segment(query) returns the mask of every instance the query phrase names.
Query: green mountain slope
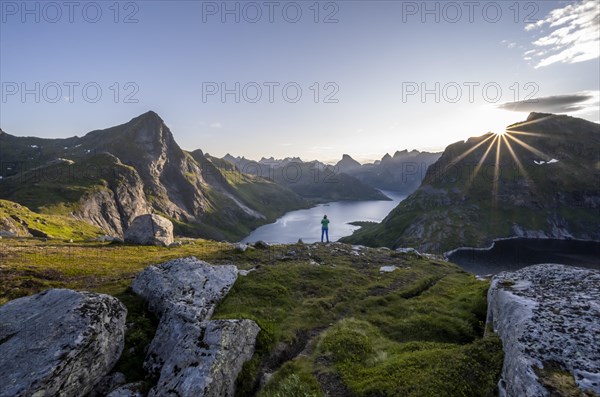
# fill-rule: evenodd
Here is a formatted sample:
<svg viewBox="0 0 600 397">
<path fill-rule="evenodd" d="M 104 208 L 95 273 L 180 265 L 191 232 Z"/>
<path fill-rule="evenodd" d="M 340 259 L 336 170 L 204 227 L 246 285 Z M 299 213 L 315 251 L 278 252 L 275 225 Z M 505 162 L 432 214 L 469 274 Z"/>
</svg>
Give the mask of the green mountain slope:
<svg viewBox="0 0 600 397">
<path fill-rule="evenodd" d="M 234 185 L 229 182 L 234 180 L 229 170 L 217 167 L 200 153 L 197 157 L 182 150 L 176 143 L 170 130 L 156 113 L 148 112 L 124 124 L 104 130 L 93 131 L 80 138 L 56 139 L 44 139 L 28 137 L 17 137 L 0 132 L 0 155 L 2 166 L 0 173 L 0 197 L 20 203 L 42 213 L 68 215 L 88 222 L 103 229 L 108 234 L 120 236 L 136 216 L 153 211 L 172 219 L 179 234 L 212 238 L 236 240 L 242 238 L 254 228 L 274 220 L 285 212 L 306 206 L 306 202 L 291 191 L 263 179 L 240 176 Z"/>
<path fill-rule="evenodd" d="M 0 236 L 21 237 L 25 237 L 29 236 L 79 240 L 98 237 L 103 234 L 102 230 L 85 222 L 74 219 L 70 217 L 57 215 L 44 215 L 36 213 L 16 203 L 4 200 L 0 200 Z"/>
<path fill-rule="evenodd" d="M 382 245 L 392 247 L 410 246 L 431 252 L 442 252 L 463 246 L 481 247 L 488 246 L 493 239 L 516 236 L 564 238 L 600 239 L 600 125 L 585 120 L 566 116 L 532 113 L 526 121 L 511 125 L 503 136 L 488 134 L 448 146 L 438 161 L 430 167 L 419 189 L 401 203 L 379 224 L 361 229 L 343 241 L 375 246 Z"/>
</svg>

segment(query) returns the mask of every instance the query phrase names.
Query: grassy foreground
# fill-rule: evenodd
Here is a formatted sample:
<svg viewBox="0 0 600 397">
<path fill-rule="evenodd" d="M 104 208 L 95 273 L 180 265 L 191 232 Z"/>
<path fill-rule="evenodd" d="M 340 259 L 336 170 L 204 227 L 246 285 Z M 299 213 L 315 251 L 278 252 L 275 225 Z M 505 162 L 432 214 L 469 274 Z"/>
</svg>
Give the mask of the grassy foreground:
<svg viewBox="0 0 600 397">
<path fill-rule="evenodd" d="M 129 381 L 141 380 L 144 376 L 141 366 L 145 347 L 152 338 L 157 322 L 145 309 L 144 303 L 128 290 L 135 274 L 147 266 L 175 258 L 193 255 L 212 264 L 236 264 L 238 268 L 251 271 L 245 276 L 240 276 L 231 291 L 216 310 L 214 318 L 251 318 L 261 326 L 256 354 L 245 366 L 238 380 L 238 395 L 270 397 L 327 396 L 493 396 L 502 364 L 502 349 L 500 341 L 493 337 L 482 339 L 486 309 L 486 294 L 488 283 L 479 281 L 456 266 L 443 261 L 380 249 L 357 249 L 341 244 L 290 245 L 238 252 L 229 244 L 198 240 L 183 241 L 180 247 L 166 248 L 97 243 L 67 243 L 58 240 L 4 239 L 0 240 L 0 303 L 51 288 L 69 288 L 109 293 L 121 299 L 129 309 L 127 322 L 134 324 L 128 330 L 125 350 L 117 369 L 125 373 Z M 380 266 L 396 266 L 393 272 L 380 272 Z"/>
</svg>

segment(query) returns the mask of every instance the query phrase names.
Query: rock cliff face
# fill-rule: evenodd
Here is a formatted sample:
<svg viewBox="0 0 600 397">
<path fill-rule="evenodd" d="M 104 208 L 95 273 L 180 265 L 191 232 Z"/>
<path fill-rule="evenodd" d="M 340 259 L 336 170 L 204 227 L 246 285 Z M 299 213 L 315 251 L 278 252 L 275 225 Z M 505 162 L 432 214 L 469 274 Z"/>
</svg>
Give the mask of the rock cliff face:
<svg viewBox="0 0 600 397">
<path fill-rule="evenodd" d="M 203 188 L 204 182 L 200 165 L 196 162 L 178 146 L 170 130 L 159 116 L 153 112 L 149 112 L 132 120 L 126 124 L 105 130 L 92 132 L 84 138 L 94 143 L 97 150 L 113 154 L 123 162 L 136 170 L 144 184 L 145 190 L 149 196 L 154 197 L 155 205 L 160 207 L 161 211 L 173 218 L 185 220 L 192 220 L 209 208 L 209 203 Z"/>
<path fill-rule="evenodd" d="M 147 201 L 144 192 L 144 183 L 136 170 L 121 163 L 119 159 L 108 153 L 101 154 L 109 165 L 98 173 L 105 179 L 101 186 L 91 190 L 82 196 L 74 213 L 75 217 L 88 222 L 101 228 L 112 236 L 122 237 L 125 231 L 137 216 L 151 212 L 151 206 Z"/>
<path fill-rule="evenodd" d="M 598 320 L 600 316 L 600 271 L 550 264 L 542 264 L 528 267 L 512 273 L 505 272 L 495 276 L 488 293 L 488 322 L 503 340 L 505 356 L 502 378 L 499 384 L 502 396 L 510 397 L 549 396 L 553 386 L 545 378 L 549 368 L 561 368 L 561 376 L 571 379 L 583 391 L 600 393 L 600 324 Z"/>
<path fill-rule="evenodd" d="M 87 394 L 101 378 L 109 372 L 120 357 L 124 342 L 126 308 L 115 298 L 105 295 L 56 289 L 9 302 L 0 308 L 0 397 L 34 396 L 38 397 L 63 396 L 81 396 Z"/>
<path fill-rule="evenodd" d="M 159 317 L 160 321 L 155 337 L 150 345 L 144 366 L 148 372 L 159 377 L 157 385 L 150 391 L 149 396 L 233 396 L 235 391 L 235 381 L 244 363 L 252 357 L 256 338 L 260 329 L 252 320 L 209 320 L 217 303 L 225 296 L 237 278 L 237 268 L 233 266 L 213 266 L 193 258 L 186 258 L 171 261 L 157 266 L 151 266 L 137 276 L 132 285 L 133 290 L 148 301 L 149 309 Z"/>
</svg>

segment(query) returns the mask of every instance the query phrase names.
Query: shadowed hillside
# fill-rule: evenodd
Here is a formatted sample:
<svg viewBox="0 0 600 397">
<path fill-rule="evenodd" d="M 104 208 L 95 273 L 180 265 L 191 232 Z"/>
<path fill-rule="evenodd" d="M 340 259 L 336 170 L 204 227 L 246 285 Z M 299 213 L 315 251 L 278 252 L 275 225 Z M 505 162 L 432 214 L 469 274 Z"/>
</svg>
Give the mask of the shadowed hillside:
<svg viewBox="0 0 600 397">
<path fill-rule="evenodd" d="M 410 246 L 432 252 L 446 251 L 463 246 L 483 247 L 489 245 L 493 239 L 514 236 L 593 239 L 600 240 L 598 224 L 600 207 L 600 125 L 585 120 L 566 116 L 532 113 L 526 121 L 509 126 L 503 135 L 487 134 L 448 146 L 439 160 L 429 168 L 426 176 L 418 190 L 401 203 L 378 225 L 365 227 L 342 241 L 376 246 L 383 245 L 391 247 Z"/>
</svg>

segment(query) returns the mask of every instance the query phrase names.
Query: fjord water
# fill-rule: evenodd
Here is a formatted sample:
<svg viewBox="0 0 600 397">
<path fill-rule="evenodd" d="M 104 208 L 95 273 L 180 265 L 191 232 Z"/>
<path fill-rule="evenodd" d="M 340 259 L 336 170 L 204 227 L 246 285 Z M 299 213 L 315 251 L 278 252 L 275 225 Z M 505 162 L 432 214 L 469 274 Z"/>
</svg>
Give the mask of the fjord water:
<svg viewBox="0 0 600 397">
<path fill-rule="evenodd" d="M 580 267 L 591 268 L 600 270 L 600 242 L 592 241 L 545 239 L 521 238 L 496 241 L 492 249 L 473 249 L 467 248 L 456 250 L 448 257 L 449 261 L 456 263 L 469 272 L 480 275 L 491 274 L 496 274 L 502 271 L 514 271 L 530 265 L 544 263 L 554 263 Z"/>
<path fill-rule="evenodd" d="M 325 214 L 330 219 L 329 232 L 329 241 L 335 241 L 350 234 L 360 227 L 347 224 L 354 221 L 366 221 L 379 222 L 407 196 L 391 191 L 381 191 L 393 201 L 342 201 L 320 204 L 312 208 L 288 212 L 281 217 L 276 222 L 259 227 L 246 237 L 241 242 L 255 242 L 260 240 L 272 243 L 294 243 L 301 239 L 306 243 L 310 243 L 320 241 L 321 229 L 321 220 Z"/>
</svg>

